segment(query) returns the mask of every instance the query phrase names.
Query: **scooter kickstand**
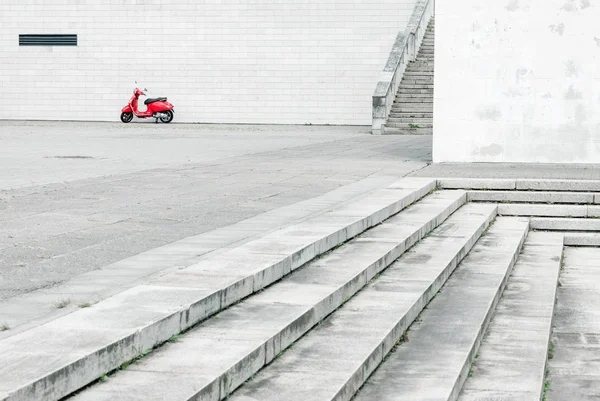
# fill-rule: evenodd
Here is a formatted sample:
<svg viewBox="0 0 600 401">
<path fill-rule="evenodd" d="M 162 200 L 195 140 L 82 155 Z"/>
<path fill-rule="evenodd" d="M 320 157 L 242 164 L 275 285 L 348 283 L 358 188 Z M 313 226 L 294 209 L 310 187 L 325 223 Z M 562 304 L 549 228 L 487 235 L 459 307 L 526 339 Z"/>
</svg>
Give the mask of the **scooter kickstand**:
<svg viewBox="0 0 600 401">
<path fill-rule="evenodd" d="M 155 119 L 155 124 L 158 123 L 158 118 Z"/>
</svg>

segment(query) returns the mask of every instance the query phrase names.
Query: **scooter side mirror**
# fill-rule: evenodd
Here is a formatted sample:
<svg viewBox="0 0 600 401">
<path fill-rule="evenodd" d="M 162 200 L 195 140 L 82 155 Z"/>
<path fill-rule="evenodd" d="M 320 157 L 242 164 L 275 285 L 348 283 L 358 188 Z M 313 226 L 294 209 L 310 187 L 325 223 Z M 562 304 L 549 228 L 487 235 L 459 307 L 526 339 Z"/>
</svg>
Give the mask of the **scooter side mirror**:
<svg viewBox="0 0 600 401">
<path fill-rule="evenodd" d="M 147 88 L 144 88 L 144 92 L 147 92 L 148 91 Z"/>
</svg>

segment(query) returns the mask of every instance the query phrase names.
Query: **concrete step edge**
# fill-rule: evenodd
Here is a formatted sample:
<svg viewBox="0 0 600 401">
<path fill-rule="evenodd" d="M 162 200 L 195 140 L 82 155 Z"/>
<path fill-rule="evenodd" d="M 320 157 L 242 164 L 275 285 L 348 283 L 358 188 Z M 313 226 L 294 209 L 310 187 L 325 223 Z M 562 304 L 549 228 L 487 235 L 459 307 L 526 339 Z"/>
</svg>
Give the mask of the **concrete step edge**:
<svg viewBox="0 0 600 401">
<path fill-rule="evenodd" d="M 450 189 L 463 189 L 506 190 L 537 191 L 549 191 L 562 192 L 567 191 L 600 193 L 600 180 L 576 180 L 554 179 L 494 179 L 486 178 L 482 179 L 474 178 L 442 178 L 438 180 L 438 184 L 441 188 Z"/>
<path fill-rule="evenodd" d="M 163 277 L 172 277 L 175 282 L 187 283 L 186 272 L 197 272 L 196 279 L 203 283 L 203 289 L 179 288 L 173 284 L 156 286 L 140 285 L 100 302 L 93 307 L 82 309 L 48 323 L 0 341 L 0 366 L 11 366 L 10 379 L 2 378 L 3 390 L 7 395 L 2 401 L 59 399 L 79 389 L 126 362 L 253 293 L 269 285 L 309 261 L 394 215 L 435 189 L 436 180 L 411 178 L 401 180 L 385 189 L 377 191 L 339 209 L 265 236 L 236 248 L 225 254 Z M 238 266 L 238 274 L 227 268 L 227 277 L 213 270 L 215 266 Z M 82 336 L 86 337 L 88 344 L 83 354 L 73 347 Z M 295 249 L 290 253 L 277 254 L 277 243 L 284 249 Z M 39 358 L 37 364 L 25 363 L 23 355 L 33 358 Z M 130 317 L 121 322 L 118 311 L 128 311 Z M 55 359 L 43 355 L 61 355 L 60 365 L 55 364 Z M 110 322 L 120 330 L 94 332 L 111 327 Z M 127 329 L 121 329 L 131 323 L 134 315 L 136 324 Z M 40 343 L 35 349 L 30 348 L 32 341 Z M 282 242 L 282 238 L 288 238 L 288 242 Z"/>
<path fill-rule="evenodd" d="M 489 391 L 493 391 L 494 397 L 501 399 L 519 398 L 519 393 L 536 394 L 535 399 L 542 399 L 545 379 L 546 363 L 550 341 L 558 279 L 563 258 L 563 235 L 556 233 L 538 233 L 534 232 L 529 234 L 519 258 L 508 281 L 505 292 L 498 303 L 496 312 L 490 323 L 480 346 L 477 360 L 471 367 L 469 376 L 464 384 L 460 399 L 477 399 Z M 518 392 L 506 385 L 507 376 L 519 377 Z M 510 367 L 505 364 L 507 355 L 519 355 L 511 361 Z M 543 374 L 530 374 L 536 371 Z M 499 356 L 498 350 L 502 350 Z"/>
<path fill-rule="evenodd" d="M 536 230 L 557 231 L 568 231 L 591 232 L 600 231 L 600 219 L 596 218 L 586 218 L 554 217 L 530 217 L 531 228 Z"/>
<path fill-rule="evenodd" d="M 407 342 L 399 344 L 397 348 L 368 380 L 356 397 L 355 401 L 364 401 L 376 399 L 389 399 L 386 395 L 401 394 L 407 399 L 418 399 L 417 395 L 430 384 L 435 382 L 436 400 L 455 401 L 468 375 L 470 368 L 518 258 L 528 233 L 527 220 L 515 218 L 498 218 L 487 234 L 473 248 L 446 282 L 440 291 L 421 314 L 419 323 L 412 325 L 406 332 Z M 468 317 L 462 315 L 466 308 L 470 308 Z M 375 392 L 383 389 L 383 394 L 374 397 Z M 484 275 L 488 276 L 484 284 L 480 284 Z M 488 236 L 492 238 L 491 242 L 484 241 Z M 462 317 L 461 324 L 456 324 Z"/>
<path fill-rule="evenodd" d="M 320 398 L 324 401 L 347 401 L 351 398 L 394 346 L 404 332 L 438 291 L 460 262 L 467 255 L 494 217 L 494 211 L 483 212 L 473 224 L 478 226 L 461 239 L 453 239 L 451 249 L 429 262 L 419 263 L 411 259 L 419 260 L 419 255 L 430 256 L 441 232 L 433 231 L 430 236 L 414 247 L 404 261 L 402 257 L 358 294 L 287 351 L 276 361 L 243 387 L 231 397 L 230 401 L 240 401 L 248 399 L 258 399 L 262 401 L 301 400 L 300 394 L 324 389 L 329 396 Z M 323 361 L 326 367 L 308 372 L 303 377 L 304 388 L 280 384 L 275 387 L 277 391 L 254 393 L 260 387 L 263 377 L 272 378 L 265 386 L 272 385 L 273 381 L 287 382 L 286 371 L 290 376 L 298 373 L 288 368 L 288 363 L 294 366 L 321 358 L 328 355 Z M 383 286 L 400 288 L 414 282 L 416 276 L 428 276 L 412 293 L 398 296 L 394 291 L 378 290 Z M 334 356 L 347 353 L 348 348 L 343 346 L 345 338 L 353 337 L 352 345 L 363 344 L 358 353 L 348 353 L 344 357 L 348 364 L 341 367 Z M 376 337 L 363 341 L 370 331 L 350 330 L 350 327 L 365 327 L 376 322 L 385 327 L 375 333 Z M 343 374 L 323 378 L 324 371 L 332 371 L 330 364 L 336 365 Z M 453 224 L 458 224 L 458 216 L 452 216 Z M 402 298 L 403 302 L 393 303 Z M 378 308 L 374 305 L 387 305 Z"/>
<path fill-rule="evenodd" d="M 406 210 L 410 215 L 398 214 L 387 221 L 384 225 L 376 227 L 321 258 L 315 264 L 310 264 L 257 295 L 217 315 L 219 328 L 216 332 L 210 321 L 205 323 L 206 329 L 204 334 L 202 325 L 187 333 L 178 342 L 165 348 L 162 355 L 157 355 L 161 350 L 156 351 L 151 358 L 158 358 L 157 362 L 149 360 L 129 378 L 128 372 L 122 372 L 118 378 L 119 384 L 112 386 L 110 380 L 101 386 L 91 387 L 74 397 L 72 401 L 83 401 L 92 399 L 99 394 L 114 393 L 115 398 L 122 390 L 122 384 L 128 380 L 145 388 L 156 386 L 151 380 L 141 384 L 139 372 L 153 372 L 166 368 L 162 365 L 169 354 L 188 355 L 193 361 L 205 356 L 205 362 L 198 362 L 197 370 L 211 368 L 211 363 L 217 365 L 212 375 L 217 378 L 204 385 L 187 382 L 190 387 L 188 396 L 181 398 L 171 397 L 171 401 L 187 401 L 191 399 L 201 399 L 219 389 L 220 399 L 226 397 L 264 366 L 268 364 L 287 348 L 352 297 L 389 266 L 408 249 L 441 224 L 465 203 L 466 195 L 461 191 L 453 193 L 434 193 Z M 224 354 L 230 345 L 239 341 L 239 316 L 244 316 L 245 330 L 260 330 L 268 316 L 260 307 L 278 303 L 284 307 L 286 299 L 301 299 L 307 286 L 299 284 L 306 280 L 320 282 L 326 278 L 328 273 L 339 273 L 340 266 L 346 266 L 339 260 L 345 256 L 354 260 L 364 249 L 365 244 L 374 247 L 379 244 L 377 256 L 365 265 L 345 269 L 344 283 L 320 295 L 314 304 L 297 312 L 291 305 L 292 314 L 279 326 L 252 340 L 254 345 L 231 359 L 232 363 L 226 367 L 212 354 L 222 346 Z M 160 383 L 161 388 L 150 392 L 144 399 L 148 401 L 159 400 L 168 388 L 164 383 Z M 207 340 L 202 346 L 195 343 L 186 344 L 186 336 L 198 337 L 203 335 Z M 385 234 L 391 230 L 396 234 L 393 240 Z M 181 386 L 181 382 L 173 382 L 170 386 Z M 346 253 L 353 247 L 357 249 L 355 253 Z M 377 244 L 379 235 L 383 239 Z M 319 281 L 318 276 L 326 277 Z M 169 392 L 174 395 L 177 389 Z"/>
<path fill-rule="evenodd" d="M 496 202 L 527 203 L 562 204 L 580 204 L 591 205 L 600 204 L 600 194 L 596 194 L 591 192 L 570 192 L 548 191 L 488 190 L 468 190 L 469 200 L 475 202 Z"/>
</svg>

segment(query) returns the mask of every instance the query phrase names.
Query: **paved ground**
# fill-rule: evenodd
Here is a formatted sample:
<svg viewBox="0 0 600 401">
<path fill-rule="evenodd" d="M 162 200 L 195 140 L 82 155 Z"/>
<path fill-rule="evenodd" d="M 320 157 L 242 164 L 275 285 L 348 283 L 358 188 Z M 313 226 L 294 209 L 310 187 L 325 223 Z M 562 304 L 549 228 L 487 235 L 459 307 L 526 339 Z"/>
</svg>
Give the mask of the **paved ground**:
<svg viewBox="0 0 600 401">
<path fill-rule="evenodd" d="M 342 186 L 354 183 L 367 177 L 388 177 L 390 181 L 425 167 L 430 161 L 430 137 L 375 137 L 368 134 L 368 127 L 159 125 L 149 124 L 60 123 L 35 122 L 0 122 L 0 274 L 0 300 L 63 282 L 75 276 L 182 238 L 223 227 L 273 209 L 318 196 Z"/>
</svg>

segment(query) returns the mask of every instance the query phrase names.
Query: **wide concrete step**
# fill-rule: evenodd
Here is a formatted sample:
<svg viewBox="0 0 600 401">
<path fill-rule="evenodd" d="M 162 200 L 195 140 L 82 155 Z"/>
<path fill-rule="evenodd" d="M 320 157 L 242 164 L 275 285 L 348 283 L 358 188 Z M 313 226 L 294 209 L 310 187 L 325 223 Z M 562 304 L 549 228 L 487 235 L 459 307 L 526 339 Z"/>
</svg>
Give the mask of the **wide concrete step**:
<svg viewBox="0 0 600 401">
<path fill-rule="evenodd" d="M 407 89 L 429 90 L 434 90 L 434 86 L 432 82 L 430 83 L 420 84 L 418 85 L 413 83 L 411 84 L 405 83 L 401 83 L 399 86 L 399 90 L 400 92 Z"/>
<path fill-rule="evenodd" d="M 433 93 L 409 93 L 402 91 L 397 94 L 397 99 L 403 98 L 406 99 L 413 99 L 432 100 L 433 98 Z"/>
<path fill-rule="evenodd" d="M 433 135 L 433 128 L 423 128 L 409 129 L 392 127 L 384 126 L 382 130 L 382 135 Z"/>
<path fill-rule="evenodd" d="M 410 95 L 415 94 L 420 94 L 432 96 L 434 95 L 434 93 L 433 89 L 417 89 L 401 88 L 398 93 Z"/>
<path fill-rule="evenodd" d="M 434 73 L 434 67 L 416 66 L 409 66 L 411 67 L 407 68 L 404 74 L 406 76 L 413 76 L 417 75 L 428 76 L 432 76 Z"/>
<path fill-rule="evenodd" d="M 433 112 L 433 101 L 427 102 L 394 102 L 392 105 L 392 110 L 396 111 L 409 110 L 422 110 L 428 112 Z"/>
<path fill-rule="evenodd" d="M 179 269 L 196 263 L 201 259 L 214 256 L 215 252 L 222 252 L 231 248 L 235 244 L 239 245 L 281 228 L 306 220 L 364 196 L 379 188 L 386 187 L 392 180 L 388 178 L 372 176 L 354 183 L 343 186 L 312 199 L 274 209 L 230 225 L 179 240 L 115 262 L 101 268 L 75 277 L 51 288 L 44 288 L 15 297 L 0 299 L 0 321 L 9 326 L 9 330 L 0 331 L 0 340 L 75 311 L 82 305 L 87 305 L 107 298 L 150 279 L 150 277 L 172 269 Z M 69 300 L 70 304 L 64 308 L 56 309 L 55 302 L 63 299 Z"/>
<path fill-rule="evenodd" d="M 90 388 L 73 397 L 74 401 L 97 400 L 102 397 L 112 400 L 163 400 L 163 394 L 169 394 L 169 401 L 206 400 L 218 400 L 224 398 L 319 322 L 349 299 L 404 252 L 445 220 L 466 201 L 466 196 L 461 190 L 433 194 L 383 223 L 330 253 L 300 269 L 264 291 L 228 309 L 180 337 L 176 343 L 169 344 L 124 371 L 111 376 L 107 382 Z M 179 376 L 177 380 L 160 379 L 175 374 Z M 488 209 L 472 209 L 494 212 L 488 204 Z"/>
<path fill-rule="evenodd" d="M 487 331 L 459 398 L 460 401 L 513 400 L 541 400 L 543 391 L 546 367 L 558 278 L 563 254 L 563 235 L 555 233 L 531 232 L 528 237 L 510 278 Z"/>
<path fill-rule="evenodd" d="M 425 113 L 433 113 L 433 108 L 432 103 L 426 103 L 414 104 L 408 103 L 403 105 L 395 104 L 392 108 L 392 112 L 404 112 Z"/>
<path fill-rule="evenodd" d="M 413 79 L 416 77 L 404 77 L 401 83 L 401 85 L 417 85 L 423 87 L 433 87 L 433 77 L 429 78 L 421 79 L 422 78 L 417 79 Z"/>
<path fill-rule="evenodd" d="M 461 209 L 437 230 L 408 252 L 357 295 L 294 345 L 279 358 L 249 381 L 230 397 L 230 401 L 282 401 L 328 400 L 349 401 L 400 338 L 406 329 L 438 291 L 479 237 L 494 215 L 493 209 L 480 209 L 474 204 Z M 367 400 L 378 400 L 377 396 Z"/>
<path fill-rule="evenodd" d="M 427 113 L 433 113 L 433 103 L 395 103 L 392 107 L 392 112 L 399 112 L 404 113 L 402 112 Z"/>
<path fill-rule="evenodd" d="M 186 268 L 165 275 L 145 285 L 139 285 L 98 303 L 0 341 L 0 393 L 3 401 L 30 400 L 56 400 L 84 386 L 124 363 L 133 359 L 210 316 L 271 284 L 307 262 L 390 217 L 424 196 L 435 188 L 435 179 L 406 179 L 332 211 L 265 236 Z"/>
<path fill-rule="evenodd" d="M 403 105 L 407 103 L 433 103 L 433 98 L 432 96 L 422 97 L 414 97 L 400 94 L 395 100 L 394 103 L 397 104 Z"/>
<path fill-rule="evenodd" d="M 479 178 L 443 178 L 437 181 L 441 188 L 450 189 L 463 188 L 467 188 L 471 190 L 479 189 L 488 190 L 515 190 L 522 191 L 543 191 L 566 192 L 572 191 L 579 192 L 589 192 L 600 193 L 600 180 L 575 180 L 553 179 L 493 179 L 487 178 L 483 179 Z"/>
<path fill-rule="evenodd" d="M 434 72 L 435 66 L 431 63 L 420 63 L 416 65 L 415 64 L 409 65 L 406 70 L 406 72 L 426 72 L 430 73 Z"/>
<path fill-rule="evenodd" d="M 403 340 L 368 380 L 356 397 L 355 401 L 389 401 L 398 399 L 416 401 L 435 400 L 446 401 L 455 400 L 466 378 L 481 341 L 515 263 L 527 234 L 528 224 L 526 220 L 514 218 L 498 218 L 496 222 L 458 267 L 444 286 L 406 333 Z"/>
<path fill-rule="evenodd" d="M 413 118 L 422 119 L 427 119 L 432 120 L 433 116 L 433 113 L 424 113 L 404 112 L 391 112 L 390 114 L 390 118 L 393 119 L 399 118 L 402 119 L 415 119 Z"/>
<path fill-rule="evenodd" d="M 407 67 L 407 71 L 408 70 L 415 68 L 419 68 L 432 69 L 435 67 L 435 63 L 431 61 L 414 61 L 410 63 L 409 63 Z"/>
<path fill-rule="evenodd" d="M 596 218 L 564 218 L 542 217 L 532 217 L 530 221 L 532 229 L 540 230 L 563 231 L 580 231 L 584 232 L 591 231 L 600 231 L 600 219 Z"/>
<path fill-rule="evenodd" d="M 432 68 L 430 71 L 414 71 L 408 70 L 404 72 L 404 77 L 426 77 L 422 79 L 428 79 L 429 77 L 433 77 L 434 73 Z M 410 78 L 413 79 L 419 79 L 417 78 Z"/>
<path fill-rule="evenodd" d="M 417 124 L 425 128 L 425 124 L 428 124 L 432 126 L 433 122 L 433 118 L 400 118 L 390 117 L 387 122 L 387 124 L 396 123 L 408 123 Z"/>
<path fill-rule="evenodd" d="M 564 264 L 561 274 L 557 296 L 550 351 L 548 356 L 545 401 L 564 401 L 568 400 L 593 401 L 600 399 L 600 388 L 599 384 L 600 374 L 600 321 L 599 317 L 600 305 L 600 248 L 566 248 L 564 252 Z"/>
<path fill-rule="evenodd" d="M 600 247 L 600 233 L 590 232 L 563 232 L 564 238 L 564 246 L 587 247 Z"/>
<path fill-rule="evenodd" d="M 558 204 L 531 204 L 522 203 L 518 204 L 504 204 L 500 205 L 500 214 L 510 216 L 529 216 L 552 217 L 585 217 L 596 218 L 600 217 L 600 205 L 580 205 Z"/>
<path fill-rule="evenodd" d="M 405 122 L 397 122 L 389 120 L 386 123 L 386 127 L 394 128 L 409 129 L 430 128 L 434 127 L 433 126 L 432 122 L 427 123 Z"/>
<path fill-rule="evenodd" d="M 491 190 L 483 191 L 474 190 L 468 192 L 469 201 L 482 202 L 499 202 L 522 203 L 535 203 L 558 204 L 595 204 L 600 203 L 600 198 L 599 194 L 580 192 L 533 191 L 505 191 Z"/>
</svg>

